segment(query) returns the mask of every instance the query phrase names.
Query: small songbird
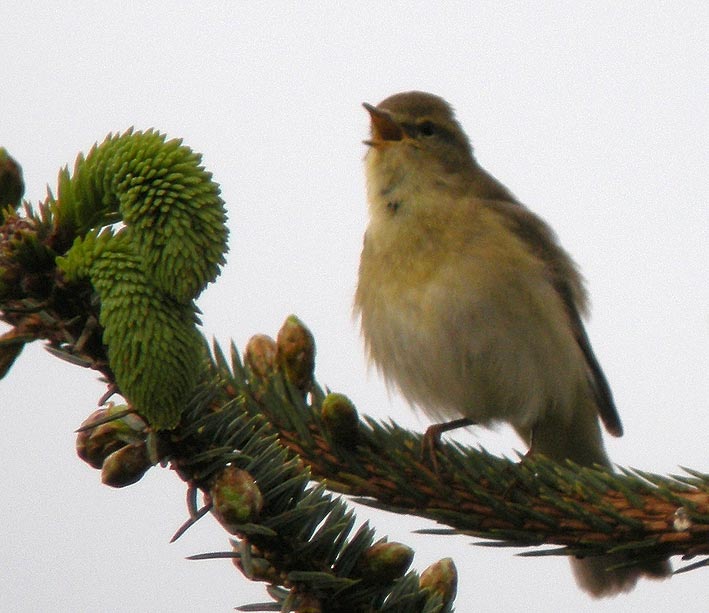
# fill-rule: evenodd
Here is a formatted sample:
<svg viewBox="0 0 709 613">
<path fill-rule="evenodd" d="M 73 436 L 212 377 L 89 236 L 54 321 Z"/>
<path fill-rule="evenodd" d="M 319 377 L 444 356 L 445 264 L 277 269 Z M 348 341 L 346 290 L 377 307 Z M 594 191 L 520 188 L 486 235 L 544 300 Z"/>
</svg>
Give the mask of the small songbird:
<svg viewBox="0 0 709 613">
<path fill-rule="evenodd" d="M 421 91 L 395 94 L 375 106 L 364 104 L 371 117 L 371 135 L 365 160 L 370 219 L 362 252 L 355 301 L 368 355 L 388 382 L 397 386 L 405 398 L 437 420 L 452 420 L 435 426 L 435 434 L 463 425 L 509 423 L 534 452 L 561 461 L 568 458 L 581 465 L 611 467 L 604 448 L 599 418 L 611 435 L 622 436 L 622 425 L 607 381 L 594 354 L 582 322 L 588 305 L 582 277 L 548 225 L 514 198 L 511 192 L 476 163 L 470 143 L 449 105 L 444 99 Z M 580 586 L 594 596 L 607 596 L 632 589 L 640 575 L 663 577 L 670 571 L 666 562 L 606 571 L 621 558 L 606 556 L 571 561 Z"/>
</svg>

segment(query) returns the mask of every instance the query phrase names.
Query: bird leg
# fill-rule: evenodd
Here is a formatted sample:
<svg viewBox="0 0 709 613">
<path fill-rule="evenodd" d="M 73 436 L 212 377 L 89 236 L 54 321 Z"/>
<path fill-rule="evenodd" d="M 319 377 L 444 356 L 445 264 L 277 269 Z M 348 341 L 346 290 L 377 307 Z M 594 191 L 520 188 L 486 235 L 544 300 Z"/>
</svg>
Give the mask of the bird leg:
<svg viewBox="0 0 709 613">
<path fill-rule="evenodd" d="M 422 440 L 422 454 L 424 458 L 428 456 L 435 473 L 438 474 L 438 463 L 436 457 L 436 453 L 440 448 L 441 437 L 443 433 L 456 429 L 473 425 L 476 423 L 468 418 L 461 418 L 451 421 L 432 425 L 427 428 Z"/>
</svg>

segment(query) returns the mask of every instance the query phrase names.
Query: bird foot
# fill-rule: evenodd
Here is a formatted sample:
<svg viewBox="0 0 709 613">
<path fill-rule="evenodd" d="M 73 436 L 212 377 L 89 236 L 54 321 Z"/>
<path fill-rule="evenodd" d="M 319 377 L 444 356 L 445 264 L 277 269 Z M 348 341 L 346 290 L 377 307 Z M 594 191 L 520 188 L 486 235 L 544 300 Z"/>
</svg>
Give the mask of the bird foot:
<svg viewBox="0 0 709 613">
<path fill-rule="evenodd" d="M 422 458 L 428 461 L 436 475 L 439 475 L 439 467 L 436 453 L 440 451 L 441 443 L 441 436 L 446 432 L 463 427 L 465 427 L 476 424 L 472 420 L 465 418 L 454 420 L 429 426 L 424 435 L 422 441 Z"/>
</svg>

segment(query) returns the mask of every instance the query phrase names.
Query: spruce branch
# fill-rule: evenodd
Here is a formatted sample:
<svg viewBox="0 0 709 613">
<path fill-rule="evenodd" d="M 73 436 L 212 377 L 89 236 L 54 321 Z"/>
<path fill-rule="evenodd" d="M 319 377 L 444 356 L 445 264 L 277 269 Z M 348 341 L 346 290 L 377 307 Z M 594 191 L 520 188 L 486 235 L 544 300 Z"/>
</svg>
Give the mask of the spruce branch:
<svg viewBox="0 0 709 613">
<path fill-rule="evenodd" d="M 581 468 L 568 461 L 564 466 L 543 457 L 525 457 L 518 463 L 454 443 L 444 444 L 438 456 L 438 472 L 434 472 L 428 459 L 422 457 L 422 436 L 408 432 L 393 423 L 379 423 L 369 418 L 358 424 L 353 436 L 351 423 L 333 430 L 323 411 L 332 403 L 340 405 L 342 412 L 351 417 L 352 405 L 341 395 L 324 396 L 317 385 L 313 385 L 307 404 L 296 388 L 276 376 L 260 381 L 242 365 L 233 346 L 230 364 L 222 357 L 214 361 L 228 388 L 252 402 L 243 402 L 248 413 L 266 415 L 281 444 L 292 450 L 329 489 L 357 497 L 359 501 L 384 510 L 428 517 L 450 527 L 437 533 L 463 533 L 490 540 L 499 545 L 520 546 L 558 545 L 562 548 L 527 553 L 534 555 L 558 554 L 588 556 L 624 551 L 630 564 L 677 555 L 688 557 L 709 554 L 709 475 L 685 468 L 685 473 L 668 477 L 631 469 L 622 469 L 620 475 L 601 469 Z M 341 444 L 343 429 L 350 444 Z"/>
<path fill-rule="evenodd" d="M 679 555 L 686 559 L 703 556 L 680 571 L 709 566 L 709 475 L 692 469 L 666 477 L 628 468 L 616 473 L 556 463 L 542 457 L 526 457 L 517 462 L 454 443 L 444 443 L 437 456 L 437 470 L 421 453 L 421 437 L 392 423 L 360 418 L 354 405 L 342 394 L 325 393 L 313 379 L 315 344 L 312 335 L 296 317 L 289 317 L 275 340 L 262 334 L 251 338 L 242 358 L 232 343 L 228 357 L 216 343 L 210 353 L 200 333 L 187 343 L 200 351 L 176 353 L 199 358 L 197 383 L 182 391 L 176 427 L 168 429 L 149 411 L 135 411 L 133 390 L 116 373 L 117 361 L 107 342 L 118 335 L 128 346 L 142 348 L 155 339 L 129 325 L 114 327 L 107 336 L 105 308 L 111 296 L 154 296 L 153 292 L 170 292 L 162 272 L 158 283 L 136 282 L 135 271 L 143 271 L 143 250 L 154 247 L 153 223 L 138 225 L 140 238 L 122 238 L 107 251 L 106 242 L 117 237 L 95 227 L 115 221 L 115 201 L 99 197 L 117 150 L 123 168 L 136 157 L 160 177 L 176 177 L 161 171 L 159 157 L 144 154 L 161 150 L 151 135 L 148 145 L 131 141 L 142 133 L 128 133 L 79 161 L 73 177 L 62 171 L 59 196 L 18 213 L 9 208 L 0 231 L 0 318 L 13 327 L 0 338 L 0 378 L 6 375 L 25 343 L 43 339 L 53 355 L 99 372 L 109 387 L 105 398 L 122 391 L 130 404 L 110 406 L 93 413 L 78 432 L 78 455 L 102 472 L 103 481 L 116 487 L 134 483 L 154 464 L 169 465 L 187 484 L 189 517 L 176 537 L 210 511 L 233 537 L 230 550 L 195 557 L 229 557 L 249 579 L 268 582 L 272 603 L 246 606 L 241 610 L 354 611 L 452 611 L 456 572 L 450 560 L 443 560 L 420 575 L 407 571 L 412 551 L 404 545 L 376 539 L 367 524 L 354 531 L 355 519 L 345 502 L 325 490 L 348 495 L 378 509 L 430 518 L 447 527 L 427 533 L 469 535 L 485 540 L 487 545 L 531 548 L 524 555 L 598 555 L 623 552 L 628 565 Z M 140 366 L 153 386 L 168 385 L 160 352 Z M 173 313 L 195 332 L 195 318 L 179 314 L 194 307 L 181 293 L 161 314 L 168 322 Z M 141 211 L 158 193 L 147 189 L 125 202 Z M 217 268 L 212 268 L 189 287 L 197 292 Z M 111 261 L 131 274 L 111 279 Z M 200 166 L 195 176 L 211 183 L 205 193 L 218 193 Z M 126 255 L 107 262 L 105 253 Z M 189 152 L 182 152 L 187 160 L 199 160 Z"/>
<path fill-rule="evenodd" d="M 128 406 L 112 404 L 93 413 L 78 431 L 77 453 L 92 466 L 101 469 L 103 482 L 118 488 L 135 483 L 154 463 L 170 464 L 188 483 L 190 518 L 180 532 L 211 510 L 235 538 L 230 555 L 248 578 L 269 583 L 273 603 L 245 607 L 249 610 L 451 612 L 456 575 L 449 559 L 431 567 L 422 577 L 407 571 L 414 553 L 407 546 L 378 539 L 366 524 L 351 535 L 355 520 L 344 501 L 327 494 L 322 486 L 309 484 L 309 471 L 277 442 L 263 416 L 251 416 L 240 410 L 241 400 L 223 385 L 207 356 L 208 350 L 192 316 L 190 324 L 196 334 L 197 364 L 188 348 L 176 355 L 198 375 L 199 383 L 182 390 L 183 399 L 174 428 L 167 430 L 164 419 L 140 405 L 140 394 L 116 374 L 125 363 L 142 368 L 145 377 L 169 389 L 164 353 L 174 353 L 174 347 L 156 341 L 154 325 L 147 335 L 139 317 L 154 318 L 156 290 L 173 298 L 172 308 L 156 309 L 167 331 L 174 325 L 175 313 L 191 306 L 162 283 L 169 274 L 153 278 L 161 266 L 151 259 L 146 269 L 144 247 L 154 245 L 153 227 L 165 228 L 159 214 L 169 202 L 161 201 L 163 185 L 129 197 L 110 183 L 118 173 L 132 186 L 131 171 L 176 182 L 193 172 L 187 183 L 193 191 L 187 204 L 194 205 L 194 194 L 215 193 L 210 176 L 194 166 L 199 157 L 154 133 L 132 133 L 112 138 L 77 162 L 73 176 L 62 170 L 57 200 L 51 195 L 34 210 L 26 205 L 22 214 L 10 210 L 0 230 L 0 318 L 13 327 L 0 340 L 0 353 L 4 353 L 2 376 L 6 375 L 25 343 L 45 339 L 52 354 L 71 363 L 99 371 L 109 387 L 102 401 L 119 391 L 130 401 Z M 142 211 L 157 202 L 157 218 L 142 226 L 122 208 L 125 203 Z M 110 350 L 116 337 L 139 357 L 150 356 L 139 364 Z M 109 308 L 123 312 L 124 334 L 106 324 L 107 301 Z M 198 245 L 188 244 L 192 235 L 183 229 L 168 233 L 169 240 L 187 241 L 181 248 L 201 253 Z M 188 162 L 167 175 L 162 164 L 173 163 L 175 148 Z M 116 221 L 116 204 L 126 224 L 122 230 L 96 229 Z M 296 375 L 300 367 L 297 351 L 288 358 Z M 221 209 L 221 199 L 205 204 Z M 197 503 L 199 490 L 205 499 L 201 509 Z M 141 311 L 126 319 L 137 303 Z M 207 215 L 210 224 L 221 218 Z"/>
</svg>

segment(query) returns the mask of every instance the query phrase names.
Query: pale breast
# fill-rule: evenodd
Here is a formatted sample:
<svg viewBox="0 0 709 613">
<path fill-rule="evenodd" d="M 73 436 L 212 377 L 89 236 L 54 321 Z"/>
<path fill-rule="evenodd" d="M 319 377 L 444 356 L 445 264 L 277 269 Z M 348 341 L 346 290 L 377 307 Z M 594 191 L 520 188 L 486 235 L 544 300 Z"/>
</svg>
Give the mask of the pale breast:
<svg viewBox="0 0 709 613">
<path fill-rule="evenodd" d="M 394 383 L 408 400 L 439 420 L 466 416 L 483 425 L 500 419 L 525 430 L 548 410 L 563 410 L 574 402 L 579 385 L 584 379 L 583 359 L 570 331 L 563 304 L 545 277 L 543 267 L 516 238 L 495 225 L 495 218 L 482 215 L 473 230 L 461 222 L 446 231 L 446 243 L 429 234 L 438 230 L 430 227 L 408 238 L 409 248 L 401 249 L 396 239 L 403 236 L 402 228 L 381 228 L 368 235 L 362 258 L 356 303 L 369 355 L 389 382 Z"/>
</svg>

